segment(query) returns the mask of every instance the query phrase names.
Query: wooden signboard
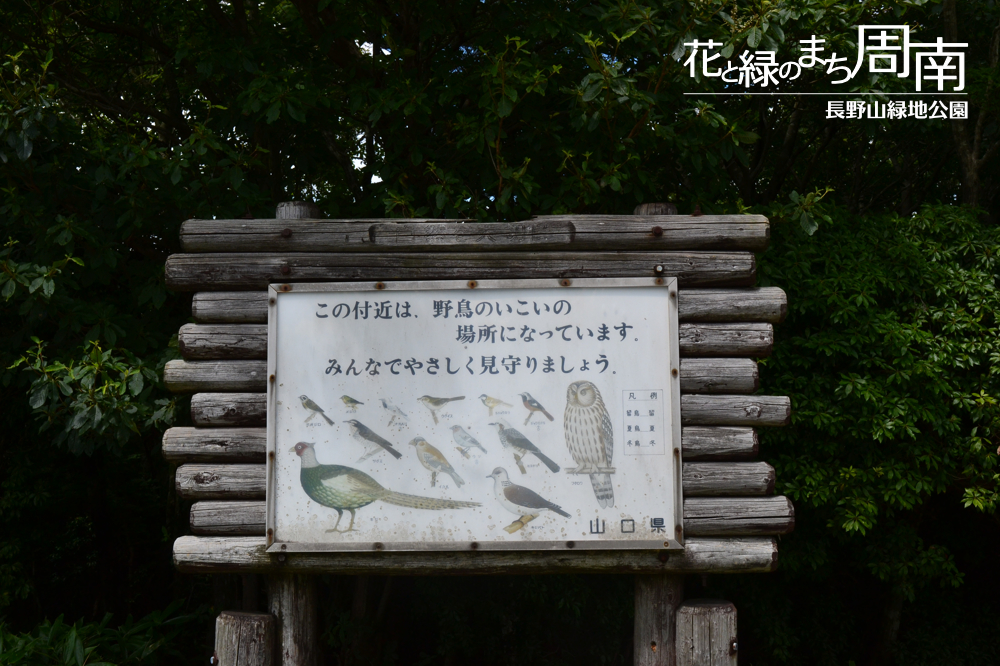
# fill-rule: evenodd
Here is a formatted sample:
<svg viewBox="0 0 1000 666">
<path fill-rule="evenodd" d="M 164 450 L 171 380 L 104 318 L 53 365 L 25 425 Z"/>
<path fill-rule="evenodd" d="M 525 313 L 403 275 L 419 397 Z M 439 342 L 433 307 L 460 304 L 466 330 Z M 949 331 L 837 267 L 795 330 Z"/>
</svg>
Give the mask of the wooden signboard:
<svg viewBox="0 0 1000 666">
<path fill-rule="evenodd" d="M 171 428 L 163 437 L 163 455 L 177 463 L 177 494 L 191 502 L 191 534 L 174 541 L 174 562 L 181 571 L 267 573 L 285 663 L 309 663 L 311 594 L 307 573 L 480 574 L 591 572 L 636 574 L 636 664 L 673 664 L 673 610 L 680 601 L 680 573 L 771 572 L 777 565 L 777 537 L 794 528 L 794 510 L 786 497 L 774 496 L 774 469 L 758 457 L 757 428 L 784 425 L 791 415 L 788 398 L 760 394 L 756 359 L 771 354 L 774 325 L 786 315 L 785 295 L 778 287 L 755 288 L 755 252 L 766 248 L 769 222 L 761 216 L 548 216 L 512 224 L 422 220 L 416 221 L 283 219 L 186 221 L 180 231 L 185 254 L 170 256 L 165 267 L 168 288 L 193 292 L 193 322 L 180 328 L 179 342 L 183 360 L 168 362 L 164 379 L 170 390 L 192 393 L 192 427 Z M 413 548 L 414 539 L 359 534 L 337 542 L 364 546 L 331 550 L 298 547 L 281 538 L 280 512 L 268 515 L 268 464 L 281 475 L 282 465 L 301 461 L 296 453 L 272 449 L 283 460 L 269 460 L 267 426 L 283 423 L 275 404 L 268 408 L 269 375 L 284 378 L 268 338 L 269 285 L 288 285 L 290 295 L 310 284 L 354 283 L 354 293 L 384 291 L 391 302 L 402 281 L 437 281 L 542 280 L 558 291 L 557 283 L 610 278 L 676 285 L 676 331 L 662 337 L 660 351 L 667 359 L 676 340 L 676 399 L 680 454 L 677 513 L 657 515 L 624 506 L 600 507 L 589 479 L 577 487 L 565 468 L 579 467 L 565 441 L 566 393 L 572 383 L 591 381 L 599 390 L 613 424 L 615 479 L 625 471 L 627 436 L 622 390 L 662 388 L 644 375 L 638 383 L 605 383 L 589 375 L 565 374 L 558 383 L 503 384 L 503 389 L 463 387 L 408 388 L 397 401 L 375 385 L 353 392 L 342 384 L 297 390 L 289 384 L 288 417 L 306 431 L 289 437 L 315 443 L 318 462 L 357 467 L 395 492 L 480 504 L 495 518 L 495 530 L 457 532 L 446 549 Z M 644 521 L 661 516 L 674 533 L 655 546 L 591 549 L 590 521 L 614 516 Z M 514 456 L 472 408 L 488 411 L 480 394 L 510 404 L 507 423 L 535 442 L 561 471 L 529 467 L 522 476 Z M 510 479 L 566 510 L 574 522 L 548 509 L 511 534 L 502 530 L 518 517 L 502 508 L 484 476 L 502 466 Z M 405 456 L 406 476 L 389 466 L 403 460 L 383 451 L 358 464 L 366 449 L 344 424 L 353 416 Z M 467 486 L 439 467 L 435 478 L 418 460 L 417 436 L 436 447 Z M 393 431 L 383 413 L 369 412 L 372 399 L 386 398 L 410 418 L 410 430 Z M 325 531 L 336 524 L 336 509 L 315 504 L 317 543 L 329 544 Z M 459 425 L 487 450 L 460 452 L 448 426 Z M 330 359 L 360 364 L 362 353 L 334 354 L 317 348 L 322 383 Z M 430 410 L 419 398 L 465 397 L 460 408 Z M 357 527 L 371 527 L 380 510 L 367 506 L 356 513 Z M 552 415 L 553 422 L 526 407 L 519 394 L 528 393 Z M 299 395 L 312 399 L 336 424 L 313 417 Z M 398 358 L 426 363 L 409 342 Z M 341 394 L 365 404 L 349 416 Z M 506 550 L 494 544 L 527 542 L 537 548 Z M 455 517 L 480 510 L 470 507 L 449 511 Z M 434 533 L 429 522 L 410 536 Z M 544 526 L 535 545 L 530 525 Z M 482 370 L 482 353 L 475 353 L 475 372 Z M 527 453 L 521 463 L 544 464 Z M 486 472 L 473 488 L 472 472 Z M 578 492 L 570 502 L 557 493 Z M 449 357 L 444 345 L 433 358 Z M 295 488 L 294 473 L 283 485 Z M 533 417 L 543 430 L 531 430 Z"/>
</svg>

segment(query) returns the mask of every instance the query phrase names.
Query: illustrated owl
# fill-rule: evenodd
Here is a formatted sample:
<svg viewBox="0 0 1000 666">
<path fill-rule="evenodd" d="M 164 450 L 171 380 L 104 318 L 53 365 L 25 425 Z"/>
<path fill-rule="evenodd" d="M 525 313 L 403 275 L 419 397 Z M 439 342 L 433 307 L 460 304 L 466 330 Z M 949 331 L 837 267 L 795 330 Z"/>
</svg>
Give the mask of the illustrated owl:
<svg viewBox="0 0 1000 666">
<path fill-rule="evenodd" d="M 597 387 L 589 381 L 578 381 L 568 385 L 567 402 L 564 415 L 564 432 L 567 449 L 579 467 L 566 469 L 566 473 L 589 474 L 598 503 L 603 508 L 614 507 L 613 487 L 610 474 L 615 470 L 611 467 L 613 454 L 613 428 L 611 419 Z"/>
</svg>

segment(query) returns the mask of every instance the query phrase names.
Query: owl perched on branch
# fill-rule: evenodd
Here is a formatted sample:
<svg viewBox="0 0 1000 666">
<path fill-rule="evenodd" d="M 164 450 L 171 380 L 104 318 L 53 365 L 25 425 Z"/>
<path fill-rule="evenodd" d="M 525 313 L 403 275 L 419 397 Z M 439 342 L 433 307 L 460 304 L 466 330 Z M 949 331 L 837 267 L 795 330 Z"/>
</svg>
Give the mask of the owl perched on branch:
<svg viewBox="0 0 1000 666">
<path fill-rule="evenodd" d="M 564 415 L 564 431 L 567 448 L 578 467 L 564 470 L 572 474 L 589 474 L 598 503 L 603 508 L 614 507 L 614 497 L 611 476 L 616 470 L 612 467 L 613 447 L 613 429 L 611 419 L 597 387 L 589 381 L 578 381 L 569 385 L 567 393 L 567 403 Z"/>
</svg>

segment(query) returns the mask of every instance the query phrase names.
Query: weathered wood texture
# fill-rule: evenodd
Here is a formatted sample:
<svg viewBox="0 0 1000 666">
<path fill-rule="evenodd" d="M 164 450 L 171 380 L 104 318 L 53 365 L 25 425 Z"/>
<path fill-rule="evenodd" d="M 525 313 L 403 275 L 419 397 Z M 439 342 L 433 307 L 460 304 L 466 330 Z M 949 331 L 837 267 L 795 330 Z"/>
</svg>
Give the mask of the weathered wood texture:
<svg viewBox="0 0 1000 666">
<path fill-rule="evenodd" d="M 676 666 L 737 666 L 737 611 L 734 605 L 729 601 L 703 599 L 685 601 L 676 611 Z"/>
<path fill-rule="evenodd" d="M 776 287 L 741 289 L 680 289 L 678 306 L 680 322 L 757 322 L 778 323 L 783 320 L 787 311 L 787 299 L 784 291 Z M 203 323 L 267 323 L 267 291 L 210 291 L 194 293 L 192 304 L 192 314 L 197 321 Z"/>
<path fill-rule="evenodd" d="M 794 510 L 790 501 L 785 497 L 701 497 L 684 499 L 684 534 L 689 537 L 696 536 L 757 536 L 786 534 L 794 530 Z M 265 514 L 266 506 L 264 501 L 201 501 L 193 504 L 190 511 L 190 524 L 192 532 L 199 535 L 244 536 L 263 536 L 265 532 Z"/>
<path fill-rule="evenodd" d="M 681 355 L 696 357 L 762 357 L 770 354 L 773 346 L 773 327 L 763 323 L 701 324 L 686 323 L 679 326 L 679 348 Z M 185 324 L 179 331 L 178 340 L 181 354 L 187 360 L 267 359 L 267 326 L 255 324 Z"/>
<path fill-rule="evenodd" d="M 681 395 L 681 416 L 683 425 L 768 426 L 779 426 L 787 424 L 790 418 L 790 399 L 784 396 L 704 395 Z M 193 422 L 200 426 L 261 426 L 265 424 L 266 410 L 266 398 L 264 393 L 197 393 L 192 397 L 191 412 Z"/>
<path fill-rule="evenodd" d="M 728 395 L 681 395 L 681 416 L 683 425 L 719 425 L 742 426 L 748 425 L 769 426 L 782 426 L 790 423 L 791 403 L 787 396 L 768 396 L 762 395 L 750 396 Z"/>
<path fill-rule="evenodd" d="M 182 464 L 176 471 L 175 484 L 178 495 L 184 499 L 264 499 L 266 481 L 265 464 Z"/>
<path fill-rule="evenodd" d="M 636 575 L 634 593 L 634 632 L 633 636 L 634 654 L 633 663 L 637 666 L 675 666 L 675 656 L 676 610 L 683 598 L 684 586 L 683 576 L 672 574 L 658 574 L 656 575 Z"/>
<path fill-rule="evenodd" d="M 770 495 L 774 493 L 775 475 L 774 468 L 764 462 L 687 462 L 682 465 L 682 483 L 684 496 L 741 496 Z"/>
<path fill-rule="evenodd" d="M 175 540 L 173 549 L 174 563 L 180 571 L 194 573 L 257 572 L 319 573 L 401 575 L 588 573 L 765 573 L 775 570 L 777 563 L 777 544 L 775 538 L 761 537 L 735 538 L 693 538 L 685 540 L 685 551 L 673 553 L 649 551 L 540 551 L 395 552 L 309 553 L 267 554 L 264 537 L 211 537 L 183 536 Z"/>
<path fill-rule="evenodd" d="M 177 469 L 176 484 L 178 494 L 185 499 L 263 499 L 265 494 L 265 466 L 260 464 L 193 463 L 182 465 Z M 742 496 L 772 494 L 774 487 L 774 469 L 766 463 L 748 462 L 707 462 L 703 463 L 685 463 L 682 467 L 682 483 L 685 496 Z"/>
<path fill-rule="evenodd" d="M 277 622 L 275 617 L 270 614 L 224 611 L 217 617 L 215 633 L 215 655 L 214 666 L 273 666 L 275 662 L 275 643 L 277 639 Z"/>
<path fill-rule="evenodd" d="M 192 396 L 190 410 L 192 421 L 196 426 L 263 426 L 266 422 L 266 395 L 262 393 L 197 393 Z"/>
<path fill-rule="evenodd" d="M 759 439 L 754 429 L 746 427 L 715 426 L 682 426 L 682 454 L 684 460 L 709 460 L 742 459 L 755 457 L 759 450 Z"/>
<path fill-rule="evenodd" d="M 279 635 L 278 665 L 283 666 L 317 666 L 319 647 L 317 597 L 314 578 L 310 576 L 280 572 L 268 576 L 270 611 L 277 619 Z"/>
<path fill-rule="evenodd" d="M 322 217 L 322 213 L 318 205 L 314 202 L 298 201 L 288 201 L 277 203 L 275 217 L 280 220 L 290 220 L 317 219 Z M 238 224 L 237 220 L 230 220 L 230 224 Z"/>
<path fill-rule="evenodd" d="M 746 289 L 680 289 L 678 299 L 679 321 L 698 322 L 757 322 L 780 323 L 787 314 L 787 298 L 785 292 L 777 287 L 765 287 Z"/>
<path fill-rule="evenodd" d="M 175 392 L 218 391 L 266 391 L 266 360 L 187 361 L 174 360 L 167 363 L 164 370 L 164 383 L 169 390 Z M 681 391 L 685 393 L 751 393 L 759 387 L 759 376 L 756 362 L 750 359 L 714 358 L 681 358 L 680 371 Z"/>
<path fill-rule="evenodd" d="M 667 202 L 648 202 L 646 203 L 638 204 L 633 211 L 633 216 L 648 215 L 678 215 L 678 209 L 675 204 Z"/>
<path fill-rule="evenodd" d="M 776 497 L 692 497 L 684 499 L 684 535 L 689 536 L 737 536 L 778 535 L 790 533 L 795 528 L 794 507 L 786 496 Z"/>
<path fill-rule="evenodd" d="M 240 253 L 174 254 L 167 259 L 165 269 L 166 287 L 180 291 L 250 289 L 261 289 L 272 283 L 332 281 L 428 280 L 537 278 L 563 278 L 668 276 L 677 277 L 680 286 L 748 286 L 754 284 L 755 258 L 750 252 L 658 252 L 440 253 L 433 253 Z"/>
<path fill-rule="evenodd" d="M 187 220 L 181 227 L 181 243 L 185 252 L 255 252 L 263 248 L 279 252 L 440 251 L 460 252 L 544 250 L 697 250 L 716 249 L 762 251 L 768 246 L 769 225 L 765 217 L 748 215 L 691 217 L 687 216 L 651 215 L 647 216 L 587 216 L 541 217 L 522 222 L 502 223 L 466 223 L 447 221 L 397 222 L 356 220 Z"/>
<path fill-rule="evenodd" d="M 164 433 L 162 441 L 162 452 L 165 459 L 172 462 L 264 462 L 266 450 L 266 432 L 264 428 L 209 428 L 175 427 L 169 429 Z"/>
<path fill-rule="evenodd" d="M 264 462 L 266 450 L 266 432 L 263 427 L 209 428 L 174 427 L 164 433 L 162 450 L 164 458 L 172 462 Z M 684 460 L 714 460 L 752 458 L 758 453 L 758 438 L 752 428 L 692 426 L 682 428 L 682 451 Z M 218 394 L 225 396 L 246 394 Z"/>
</svg>

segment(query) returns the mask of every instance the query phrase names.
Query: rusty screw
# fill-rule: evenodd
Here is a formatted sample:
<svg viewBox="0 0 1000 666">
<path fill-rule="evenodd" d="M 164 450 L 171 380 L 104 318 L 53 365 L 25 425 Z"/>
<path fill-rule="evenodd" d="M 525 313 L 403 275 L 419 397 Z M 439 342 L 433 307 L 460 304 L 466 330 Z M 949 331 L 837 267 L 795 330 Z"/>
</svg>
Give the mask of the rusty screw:
<svg viewBox="0 0 1000 666">
<path fill-rule="evenodd" d="M 374 550 L 379 551 L 383 550 L 384 549 L 384 545 L 380 542 L 375 542 L 373 545 Z"/>
<path fill-rule="evenodd" d="M 286 228 L 281 230 L 280 235 L 283 238 L 290 238 L 292 234 L 292 230 L 288 228 Z"/>
<path fill-rule="evenodd" d="M 658 226 L 654 226 L 652 229 L 652 235 L 657 238 L 662 237 L 663 233 L 663 231 L 662 227 Z"/>
<path fill-rule="evenodd" d="M 290 274 L 290 267 L 287 265 L 282 265 L 279 270 L 279 271 L 282 275 L 286 275 Z"/>
<path fill-rule="evenodd" d="M 575 548 L 575 542 L 573 541 L 567 541 L 566 543 L 566 547 L 569 549 L 571 549 Z"/>
<path fill-rule="evenodd" d="M 475 289 L 478 285 L 478 283 L 474 280 L 470 280 L 467 284 L 467 286 L 471 289 Z"/>
<path fill-rule="evenodd" d="M 377 282 L 375 285 L 376 290 L 384 290 L 386 285 L 382 282 Z"/>
<path fill-rule="evenodd" d="M 471 542 L 470 545 L 470 549 L 475 550 L 476 550 L 480 547 L 479 546 L 478 542 Z"/>
<path fill-rule="evenodd" d="M 666 551 L 662 551 L 658 553 L 658 559 L 661 563 L 665 563 L 668 561 L 669 557 L 669 553 Z"/>
<path fill-rule="evenodd" d="M 560 280 L 560 285 L 564 287 L 569 287 L 571 284 L 571 280 L 567 279 L 564 279 Z"/>
</svg>

